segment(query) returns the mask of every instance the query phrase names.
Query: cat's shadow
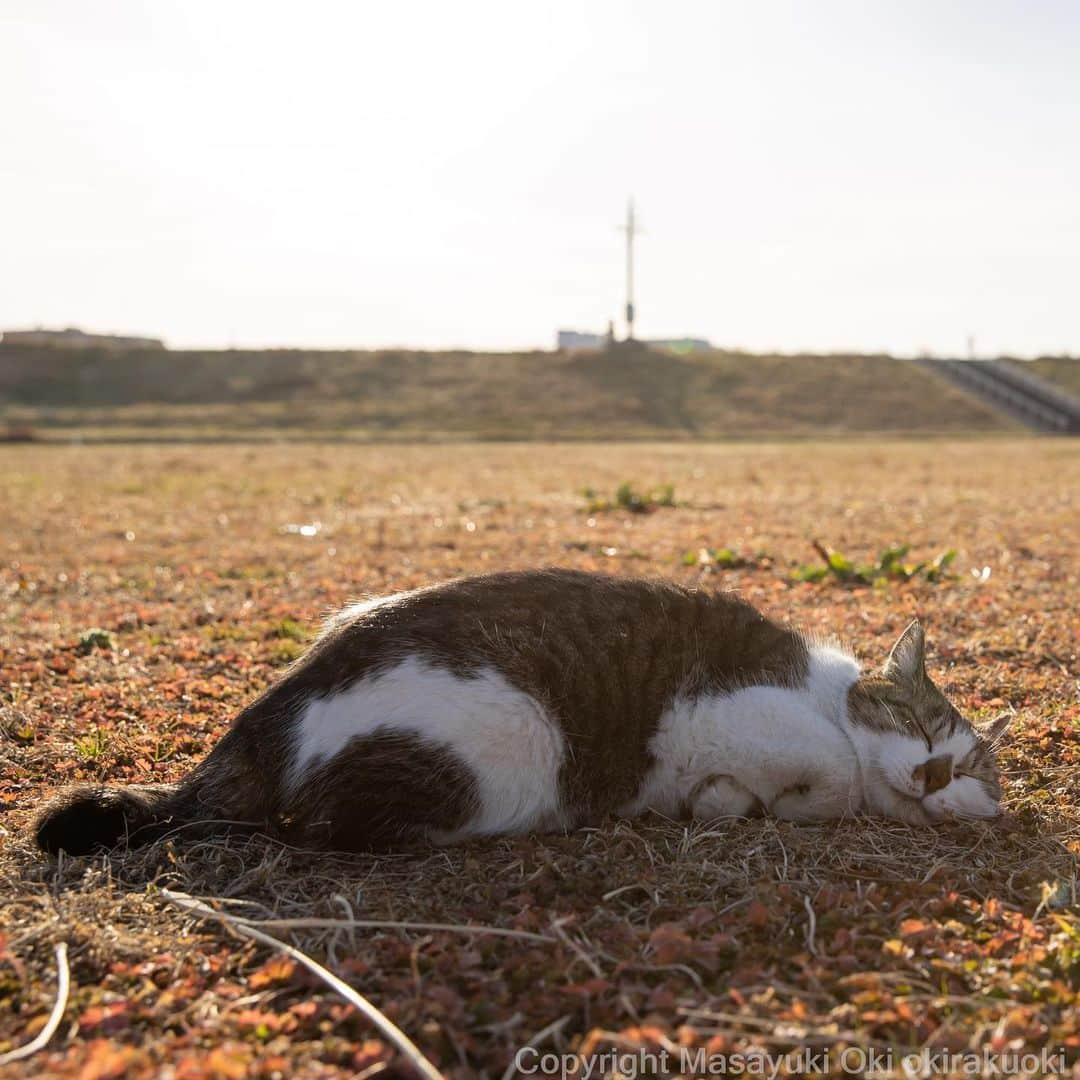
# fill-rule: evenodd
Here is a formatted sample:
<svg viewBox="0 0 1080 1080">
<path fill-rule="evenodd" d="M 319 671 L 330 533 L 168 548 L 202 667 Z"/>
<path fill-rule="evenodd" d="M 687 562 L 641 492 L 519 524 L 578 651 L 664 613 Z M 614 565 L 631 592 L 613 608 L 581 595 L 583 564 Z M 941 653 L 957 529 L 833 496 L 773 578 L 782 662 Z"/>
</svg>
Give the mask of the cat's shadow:
<svg viewBox="0 0 1080 1080">
<path fill-rule="evenodd" d="M 729 904 L 766 883 L 799 885 L 831 881 L 877 885 L 929 886 L 978 898 L 993 896 L 1030 913 L 1042 900 L 1042 883 L 1073 879 L 1076 860 L 1066 843 L 1068 832 L 1029 813 L 1004 815 L 994 821 L 919 827 L 865 817 L 821 824 L 794 824 L 765 817 L 698 822 L 671 821 L 654 814 L 632 821 L 613 819 L 601 826 L 568 833 L 473 840 L 450 848 L 419 844 L 397 851 L 353 853 L 306 850 L 257 833 L 210 839 L 185 837 L 183 828 L 147 846 L 76 858 L 48 858 L 22 841 L 8 846 L 6 879 L 13 890 L 46 886 L 54 897 L 96 889 L 152 895 L 164 889 L 237 904 L 270 915 L 287 910 L 343 910 L 339 898 L 350 895 L 360 908 L 411 908 L 451 914 L 456 903 L 473 911 L 477 887 L 493 882 L 542 883 L 531 901 L 565 911 L 631 887 L 648 887 L 660 903 Z M 493 889 L 488 897 L 492 916 L 512 907 L 509 889 Z"/>
</svg>

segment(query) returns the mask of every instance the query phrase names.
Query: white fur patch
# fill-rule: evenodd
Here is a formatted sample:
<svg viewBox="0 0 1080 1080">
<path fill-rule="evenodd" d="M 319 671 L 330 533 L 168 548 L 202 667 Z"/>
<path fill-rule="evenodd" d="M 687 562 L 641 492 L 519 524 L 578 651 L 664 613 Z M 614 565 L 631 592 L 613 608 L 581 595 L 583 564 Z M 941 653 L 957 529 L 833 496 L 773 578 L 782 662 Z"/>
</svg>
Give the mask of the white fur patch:
<svg viewBox="0 0 1080 1080">
<path fill-rule="evenodd" d="M 869 752 L 876 755 L 877 768 L 886 783 L 894 790 L 912 798 L 922 798 L 923 785 L 914 779 L 913 773 L 916 767 L 925 763 L 932 755 L 922 739 L 899 731 L 883 733 L 867 731 L 863 741 Z"/>
<path fill-rule="evenodd" d="M 365 678 L 339 694 L 310 700 L 301 714 L 295 738 L 295 754 L 290 773 L 290 789 L 302 798 L 299 787 L 307 770 L 339 754 L 354 737 L 400 731 L 450 751 L 474 774 L 481 807 L 472 820 L 458 830 L 437 838 L 448 843 L 469 836 L 522 833 L 535 828 L 554 828 L 563 823 L 558 777 L 567 752 L 563 735 L 534 698 L 516 688 L 494 669 L 483 669 L 474 677 L 464 678 L 412 656 L 387 671 Z"/>
<path fill-rule="evenodd" d="M 961 730 L 943 740 L 933 742 L 933 755 L 948 754 L 953 758 L 954 763 L 958 764 L 977 746 L 978 740 L 976 735 L 969 731 Z"/>
<path fill-rule="evenodd" d="M 991 818 L 997 816 L 999 809 L 995 800 L 980 781 L 972 777 L 960 776 L 955 778 L 944 788 L 923 798 L 924 809 L 934 819 L 948 818 L 954 816 L 963 818 L 968 817 Z"/>
<path fill-rule="evenodd" d="M 825 715 L 836 722 L 847 722 L 847 694 L 859 678 L 860 672 L 859 664 L 851 654 L 834 645 L 814 645 L 810 650 L 808 673 L 805 690 Z"/>
<path fill-rule="evenodd" d="M 638 794 L 621 812 L 629 816 L 651 809 L 670 815 L 679 812 L 695 790 L 708 789 L 710 777 L 730 776 L 769 811 L 783 798 L 783 815 L 798 820 L 820 820 L 858 811 L 861 804 L 860 774 L 854 749 L 838 723 L 825 714 L 825 707 L 834 712 L 842 681 L 839 670 L 831 677 L 824 676 L 807 688 L 795 690 L 768 686 L 751 687 L 728 694 L 678 699 L 665 713 L 649 747 L 657 761 Z M 737 798 L 727 802 L 705 798 L 694 804 L 695 812 L 723 812 L 722 807 L 730 804 L 732 813 L 744 813 Z M 805 794 L 792 801 L 789 792 L 806 787 Z M 850 676 L 852 661 L 842 669 Z M 857 665 L 848 685 L 858 676 Z"/>
</svg>

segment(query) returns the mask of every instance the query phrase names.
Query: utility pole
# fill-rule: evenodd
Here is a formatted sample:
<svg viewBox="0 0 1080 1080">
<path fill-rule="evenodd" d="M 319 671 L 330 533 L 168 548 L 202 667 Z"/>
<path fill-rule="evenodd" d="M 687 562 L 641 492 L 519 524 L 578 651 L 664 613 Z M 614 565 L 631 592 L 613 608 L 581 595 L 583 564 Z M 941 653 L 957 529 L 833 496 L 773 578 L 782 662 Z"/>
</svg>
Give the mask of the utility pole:
<svg viewBox="0 0 1080 1080">
<path fill-rule="evenodd" d="M 635 312 L 633 296 L 634 292 L 634 237 L 641 232 L 636 223 L 633 199 L 628 201 L 626 223 L 618 228 L 626 234 L 626 303 L 625 312 L 627 328 L 627 341 L 634 341 L 634 326 Z"/>
</svg>

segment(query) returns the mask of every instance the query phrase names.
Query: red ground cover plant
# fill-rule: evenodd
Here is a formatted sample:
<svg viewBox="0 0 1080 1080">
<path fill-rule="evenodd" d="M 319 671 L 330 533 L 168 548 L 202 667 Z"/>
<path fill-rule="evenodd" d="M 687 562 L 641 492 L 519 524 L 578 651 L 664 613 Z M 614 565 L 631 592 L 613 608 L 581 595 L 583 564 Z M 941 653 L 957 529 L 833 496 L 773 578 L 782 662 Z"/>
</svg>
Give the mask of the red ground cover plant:
<svg viewBox="0 0 1080 1080">
<path fill-rule="evenodd" d="M 590 446 L 586 445 L 0 448 L 0 1055 L 32 1038 L 45 1023 L 56 994 L 54 944 L 67 942 L 72 988 L 61 1025 L 45 1051 L 0 1073 L 84 1078 L 400 1075 L 401 1062 L 367 1022 L 291 960 L 174 906 L 161 890 L 182 890 L 253 921 L 318 917 L 385 924 L 271 930 L 339 974 L 407 1032 L 448 1077 L 500 1076 L 529 1042 L 554 1055 L 662 1050 L 676 1075 L 694 1055 L 828 1051 L 836 1075 L 844 1048 L 920 1052 L 1047 1052 L 1080 1073 L 1080 920 L 1077 916 L 1077 857 L 1080 852 L 1080 709 L 1077 704 L 1078 453 L 1070 442 L 1004 440 L 990 443 Z M 546 564 L 655 575 L 738 591 L 773 615 L 846 641 L 871 662 L 915 613 L 928 624 L 932 670 L 971 718 L 1018 713 L 1003 759 L 1007 813 L 999 823 L 915 830 L 894 823 L 854 822 L 812 828 L 768 821 L 695 825 L 651 819 L 558 836 L 499 840 L 379 857 L 314 856 L 262 840 L 162 845 L 114 857 L 48 862 L 30 848 L 25 833 L 37 803 L 61 783 L 174 779 L 200 759 L 238 709 L 300 651 L 324 611 L 352 597 L 411 587 L 468 572 Z M 957 550 L 945 574 L 794 581 L 795 571 L 817 559 L 813 540 L 864 565 L 906 544 L 913 564 Z M 582 490 L 613 492 L 675 490 L 646 514 L 620 505 L 591 513 Z M 419 929 L 388 924 L 440 923 L 457 929 Z"/>
</svg>

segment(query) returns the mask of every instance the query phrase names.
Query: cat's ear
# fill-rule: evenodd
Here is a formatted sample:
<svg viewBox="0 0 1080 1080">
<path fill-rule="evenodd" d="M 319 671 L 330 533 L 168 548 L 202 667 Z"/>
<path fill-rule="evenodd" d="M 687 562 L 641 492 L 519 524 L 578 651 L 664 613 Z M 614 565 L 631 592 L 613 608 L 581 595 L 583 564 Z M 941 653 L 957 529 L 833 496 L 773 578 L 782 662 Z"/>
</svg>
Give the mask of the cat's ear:
<svg viewBox="0 0 1080 1080">
<path fill-rule="evenodd" d="M 992 747 L 999 742 L 1013 721 L 1015 714 L 1010 712 L 996 718 L 988 724 L 977 729 L 980 738 Z"/>
<path fill-rule="evenodd" d="M 925 676 L 925 637 L 923 629 L 919 621 L 915 619 L 903 632 L 893 647 L 883 669 L 883 675 L 891 681 L 906 684 L 918 684 Z"/>
</svg>

